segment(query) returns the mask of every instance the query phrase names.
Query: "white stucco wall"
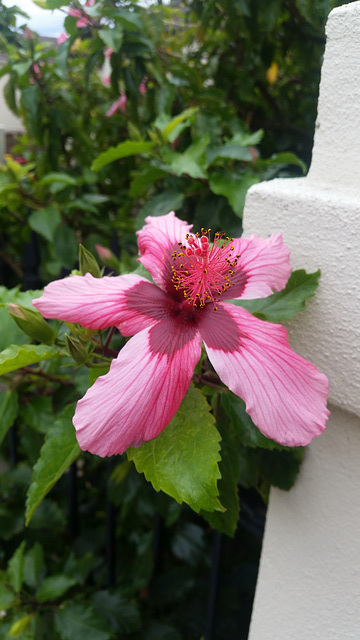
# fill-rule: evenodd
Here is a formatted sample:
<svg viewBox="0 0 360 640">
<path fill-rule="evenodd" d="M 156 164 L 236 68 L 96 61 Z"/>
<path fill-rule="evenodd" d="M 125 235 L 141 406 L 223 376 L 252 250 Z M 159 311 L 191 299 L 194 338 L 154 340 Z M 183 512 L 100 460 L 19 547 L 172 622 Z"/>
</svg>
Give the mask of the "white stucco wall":
<svg viewBox="0 0 360 640">
<path fill-rule="evenodd" d="M 291 251 L 293 268 L 323 271 L 317 296 L 308 302 L 306 312 L 299 315 L 289 328 L 291 346 L 329 376 L 331 416 L 326 431 L 307 448 L 305 460 L 295 487 L 288 493 L 275 490 L 271 492 L 260 568 L 249 640 L 360 640 L 360 313 L 360 143 L 360 1 L 333 10 L 327 24 L 327 43 L 321 80 L 317 124 L 311 169 L 306 179 L 276 180 L 251 187 L 247 197 L 244 218 L 244 232 L 265 235 L 281 231 Z"/>
</svg>

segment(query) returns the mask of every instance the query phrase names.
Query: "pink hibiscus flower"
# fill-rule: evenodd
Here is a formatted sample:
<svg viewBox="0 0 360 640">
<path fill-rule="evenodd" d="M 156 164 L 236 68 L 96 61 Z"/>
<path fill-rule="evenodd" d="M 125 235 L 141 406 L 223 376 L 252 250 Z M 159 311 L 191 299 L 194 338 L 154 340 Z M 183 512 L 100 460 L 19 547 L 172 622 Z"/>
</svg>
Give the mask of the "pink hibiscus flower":
<svg viewBox="0 0 360 640">
<path fill-rule="evenodd" d="M 112 455 L 155 438 L 172 419 L 188 389 L 195 367 L 201 356 L 201 343 L 205 344 L 208 358 L 221 379 L 233 392 L 245 400 L 247 410 L 254 422 L 265 435 L 285 445 L 305 445 L 324 429 L 328 413 L 326 406 L 328 380 L 316 368 L 289 348 L 285 327 L 259 320 L 242 308 L 226 302 L 222 299 L 265 297 L 284 287 L 290 274 L 289 251 L 278 234 L 265 239 L 254 236 L 227 241 L 216 234 L 212 245 L 208 233 L 192 235 L 191 227 L 171 213 L 164 216 L 147 218 L 145 226 L 138 232 L 139 260 L 150 273 L 155 283 L 135 274 L 97 279 L 90 275 L 69 277 L 47 285 L 41 298 L 34 300 L 33 305 L 47 318 L 57 318 L 97 330 L 116 325 L 124 336 L 133 336 L 112 362 L 109 373 L 99 378 L 78 403 L 73 419 L 80 447 L 102 456 Z"/>
</svg>

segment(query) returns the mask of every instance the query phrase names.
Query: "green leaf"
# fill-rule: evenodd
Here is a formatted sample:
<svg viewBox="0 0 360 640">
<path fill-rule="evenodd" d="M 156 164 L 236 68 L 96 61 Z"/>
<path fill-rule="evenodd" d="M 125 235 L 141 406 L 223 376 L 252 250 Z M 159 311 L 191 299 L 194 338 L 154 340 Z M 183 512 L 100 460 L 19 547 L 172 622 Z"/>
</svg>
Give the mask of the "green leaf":
<svg viewBox="0 0 360 640">
<path fill-rule="evenodd" d="M 241 306 L 249 311 L 258 318 L 276 323 L 290 321 L 294 315 L 305 310 L 305 306 L 306 300 L 314 296 L 319 280 L 321 274 L 320 269 L 316 272 L 309 274 L 304 270 L 297 270 L 292 273 L 286 286 L 284 289 L 266 298 L 250 300 L 237 300 L 232 302 L 238 306 Z"/>
<path fill-rule="evenodd" d="M 275 449 L 284 450 L 283 446 L 262 434 L 254 424 L 251 418 L 246 411 L 244 402 L 237 396 L 229 392 L 222 395 L 221 402 L 221 407 L 228 417 L 233 429 L 236 434 L 238 442 L 247 447 L 256 448 L 260 447 L 271 450 Z"/>
<path fill-rule="evenodd" d="M 66 602 L 65 607 L 57 610 L 55 614 L 55 624 L 58 632 L 63 640 L 78 640 L 82 639 L 91 640 L 109 640 L 113 635 L 110 631 L 107 622 L 96 614 L 91 606 L 80 603 Z"/>
<path fill-rule="evenodd" d="M 242 217 L 243 209 L 247 192 L 250 187 L 251 186 L 259 181 L 258 177 L 251 173 L 233 174 L 228 171 L 217 172 L 212 173 L 209 179 L 209 185 L 214 194 L 225 196 L 236 214 L 240 217 Z"/>
<path fill-rule="evenodd" d="M 260 448 L 253 449 L 249 448 L 242 448 L 240 451 L 240 461 L 242 472 L 241 483 L 245 486 L 253 486 L 257 488 L 265 483 L 269 486 L 275 486 L 283 490 L 290 490 L 296 481 L 301 465 L 303 457 L 304 449 L 299 447 L 285 450 L 275 450 L 271 451 Z"/>
<path fill-rule="evenodd" d="M 97 32 L 100 38 L 108 48 L 112 49 L 115 52 L 119 50 L 121 46 L 123 39 L 123 31 L 122 27 L 118 26 L 111 29 L 101 29 Z"/>
<path fill-rule="evenodd" d="M 76 440 L 74 428 L 72 424 L 72 419 L 74 411 L 74 405 L 70 405 L 61 413 L 53 425 L 41 449 L 39 458 L 34 467 L 33 474 L 33 481 L 28 490 L 25 515 L 27 524 L 43 499 L 54 485 L 68 468 L 77 458 L 80 453 L 80 449 Z"/>
<path fill-rule="evenodd" d="M 184 197 L 184 193 L 177 191 L 165 191 L 148 200 L 139 212 L 136 221 L 136 228 L 139 229 L 144 225 L 145 218 L 150 215 L 153 216 L 161 216 L 171 211 L 180 209 L 183 203 Z"/>
<path fill-rule="evenodd" d="M 147 480 L 151 482 L 156 491 L 163 491 L 171 496 L 180 503 L 185 502 L 198 513 L 201 509 L 209 511 L 224 510 L 218 498 L 217 482 L 220 477 L 218 462 L 220 460 L 219 449 L 220 436 L 215 426 L 213 416 L 209 413 L 210 408 L 204 397 L 200 391 L 191 386 L 177 413 L 167 427 L 160 434 L 157 438 L 145 443 L 138 448 L 131 448 L 127 450 L 128 458 L 134 462 L 138 472 L 143 472 Z"/>
<path fill-rule="evenodd" d="M 193 119 L 196 114 L 199 110 L 196 106 L 185 110 L 176 116 L 170 119 L 170 117 L 165 114 L 160 114 L 162 115 L 156 119 L 155 124 L 156 128 L 160 130 L 163 136 L 164 140 L 172 142 L 175 138 L 171 137 L 171 135 L 178 126 L 186 120 Z"/>
<path fill-rule="evenodd" d="M 20 592 L 23 583 L 24 573 L 24 555 L 26 543 L 27 542 L 23 541 L 16 550 L 11 558 L 8 563 L 7 572 L 7 577 L 9 583 L 16 593 Z"/>
<path fill-rule="evenodd" d="M 218 483 L 219 493 L 219 498 L 226 511 L 223 513 L 216 511 L 211 513 L 203 511 L 200 513 L 209 523 L 215 529 L 230 536 L 234 536 L 237 526 L 240 509 L 238 493 L 238 484 L 240 476 L 240 464 L 235 432 L 230 424 L 226 425 L 221 418 L 221 413 L 217 422 L 217 426 L 222 437 L 221 448 L 221 461 L 219 465 L 221 477 Z"/>
<path fill-rule="evenodd" d="M 24 582 L 29 586 L 33 588 L 37 587 L 43 574 L 45 570 L 44 553 L 43 548 L 37 541 L 32 548 L 25 554 L 24 565 Z"/>
<path fill-rule="evenodd" d="M 107 621 L 115 634 L 119 637 L 134 632 L 139 631 L 140 625 L 140 617 L 139 612 L 135 604 L 127 601 L 120 595 L 116 593 L 111 593 L 108 591 L 105 590 L 96 592 L 92 595 L 91 599 L 94 605 L 94 610 Z"/>
<path fill-rule="evenodd" d="M 3 581 L 3 580 L 7 581 L 6 577 L 6 573 L 4 572 L 0 579 L 1 579 L 0 584 L 0 610 L 6 610 L 12 607 L 15 597 L 14 591 L 7 586 Z"/>
<path fill-rule="evenodd" d="M 53 242 L 57 229 L 61 222 L 61 217 L 56 207 L 52 205 L 50 205 L 42 210 L 34 211 L 31 215 L 28 222 L 31 229 L 41 235 L 50 242 Z"/>
<path fill-rule="evenodd" d="M 31 365 L 41 361 L 50 359 L 59 356 L 59 350 L 53 347 L 41 345 L 12 345 L 0 353 L 0 376 L 23 367 Z"/>
<path fill-rule="evenodd" d="M 70 588 L 76 584 L 76 580 L 69 576 L 62 574 L 57 574 L 45 578 L 41 583 L 35 595 L 37 601 L 41 603 L 59 598 Z"/>
<path fill-rule="evenodd" d="M 151 142 L 129 140 L 119 144 L 115 147 L 111 147 L 97 157 L 93 162 L 91 166 L 91 170 L 98 171 L 108 164 L 116 160 L 130 156 L 145 153 L 149 153 L 152 149 L 155 143 Z"/>
<path fill-rule="evenodd" d="M 136 198 L 143 191 L 149 186 L 155 183 L 159 180 L 167 175 L 167 173 L 161 169 L 154 167 L 145 167 L 142 171 L 132 172 L 132 180 L 130 184 L 130 188 L 129 192 L 130 196 Z"/>
<path fill-rule="evenodd" d="M 218 159 L 227 159 L 243 161 L 251 161 L 251 155 L 248 148 L 235 144 L 229 143 L 224 145 L 210 148 L 207 153 L 208 163 L 211 164 Z"/>
<path fill-rule="evenodd" d="M 16 391 L 11 390 L 7 389 L 0 390 L 0 444 L 1 444 L 8 431 L 13 424 L 17 416 L 19 408 L 18 395 Z"/>
<path fill-rule="evenodd" d="M 50 192 L 54 194 L 70 186 L 75 186 L 79 183 L 78 179 L 68 174 L 60 172 L 51 172 L 42 177 L 38 182 L 38 186 L 49 186 Z"/>
<path fill-rule="evenodd" d="M 164 161 L 170 166 L 172 171 L 178 176 L 187 175 L 195 179 L 199 178 L 206 179 L 207 158 L 206 155 L 205 150 L 209 142 L 209 136 L 205 136 L 198 140 L 191 145 L 182 153 L 178 153 L 174 152 L 169 149 L 164 149 L 163 154 Z"/>
<path fill-rule="evenodd" d="M 49 430 L 54 420 L 54 415 L 52 407 L 52 401 L 50 397 L 46 396 L 35 396 L 21 406 L 20 411 L 20 418 L 25 421 L 26 424 L 40 433 L 46 434 Z"/>
</svg>

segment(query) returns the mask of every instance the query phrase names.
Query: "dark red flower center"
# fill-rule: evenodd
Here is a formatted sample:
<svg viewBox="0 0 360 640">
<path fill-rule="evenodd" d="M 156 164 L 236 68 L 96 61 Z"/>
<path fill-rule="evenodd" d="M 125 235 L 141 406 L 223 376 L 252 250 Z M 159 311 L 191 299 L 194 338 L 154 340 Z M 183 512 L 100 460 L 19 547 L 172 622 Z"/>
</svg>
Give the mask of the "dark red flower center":
<svg viewBox="0 0 360 640">
<path fill-rule="evenodd" d="M 234 254 L 234 247 L 230 238 L 224 238 L 223 234 L 216 232 L 212 244 L 210 240 L 210 230 L 202 229 L 200 234 L 186 236 L 186 244 L 179 243 L 179 250 L 172 252 L 172 282 L 176 290 L 182 292 L 189 305 L 197 307 L 204 307 L 207 303 L 212 302 L 216 311 L 216 303 L 222 294 L 235 284 L 232 281 L 239 256 Z"/>
</svg>

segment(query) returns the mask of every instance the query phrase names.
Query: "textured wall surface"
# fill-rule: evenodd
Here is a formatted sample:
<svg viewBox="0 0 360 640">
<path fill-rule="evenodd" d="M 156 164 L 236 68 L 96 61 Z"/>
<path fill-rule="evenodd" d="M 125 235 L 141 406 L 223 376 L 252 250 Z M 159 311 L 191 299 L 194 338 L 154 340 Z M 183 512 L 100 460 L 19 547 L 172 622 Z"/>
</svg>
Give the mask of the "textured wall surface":
<svg viewBox="0 0 360 640">
<path fill-rule="evenodd" d="M 298 481 L 289 493 L 272 489 L 249 640 L 360 640 L 360 317 L 360 1 L 333 10 L 327 25 L 327 43 L 322 73 L 312 167 L 306 179 L 276 180 L 251 187 L 247 197 L 244 218 L 244 232 L 265 235 L 280 231 L 291 250 L 293 267 L 313 271 L 321 268 L 322 276 L 317 296 L 307 303 L 307 311 L 299 315 L 289 327 L 290 341 L 293 348 L 318 366 L 330 379 L 331 416 L 326 431 L 308 447 Z"/>
</svg>

